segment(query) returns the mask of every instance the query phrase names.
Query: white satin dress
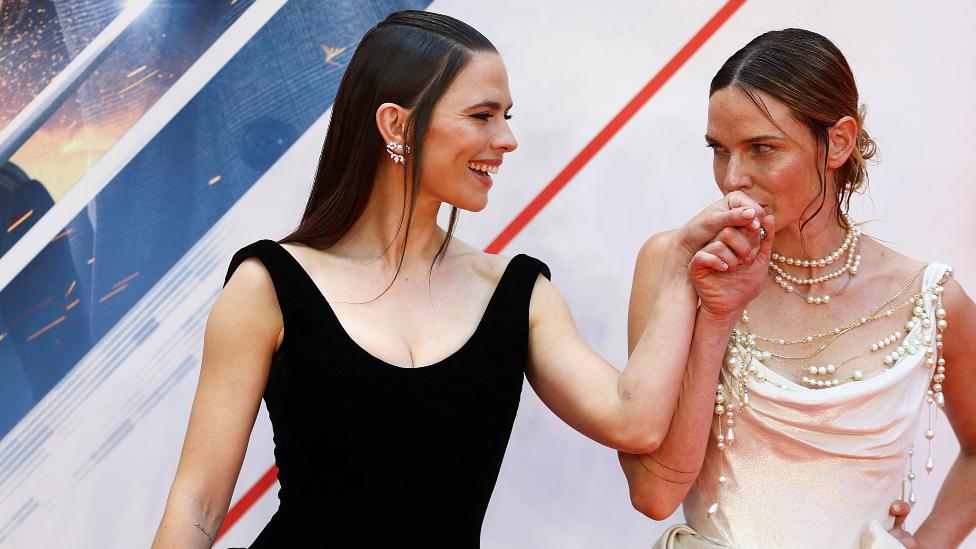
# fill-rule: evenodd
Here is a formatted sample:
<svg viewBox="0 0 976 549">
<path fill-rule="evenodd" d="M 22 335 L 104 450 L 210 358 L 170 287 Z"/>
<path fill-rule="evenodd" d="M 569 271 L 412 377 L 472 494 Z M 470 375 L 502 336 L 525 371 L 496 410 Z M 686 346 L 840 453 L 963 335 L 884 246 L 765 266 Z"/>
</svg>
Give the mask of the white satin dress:
<svg viewBox="0 0 976 549">
<path fill-rule="evenodd" d="M 904 549 L 887 531 L 894 523 L 888 512 L 891 503 L 901 497 L 910 452 L 934 370 L 926 365 L 925 352 L 903 355 L 888 371 L 857 381 L 817 390 L 798 384 L 753 361 L 764 373 L 768 382 L 744 379 L 750 393 L 748 410 L 735 416 L 735 444 L 723 451 L 717 450 L 713 431 L 700 475 L 682 504 L 687 525 L 674 525 L 654 547 L 690 549 L 708 548 L 777 549 Z M 934 287 L 950 268 L 945 264 L 932 263 L 922 272 L 923 288 Z M 924 338 L 926 332 L 935 341 L 936 325 L 924 329 L 920 323 L 906 334 L 908 340 Z M 914 472 L 923 470 L 926 449 L 915 450 Z M 926 298 L 925 306 L 932 319 L 936 305 Z M 733 373 L 725 366 L 721 374 L 726 385 Z M 719 488 L 720 466 L 728 481 Z M 719 505 L 712 517 L 707 511 L 714 501 Z"/>
</svg>

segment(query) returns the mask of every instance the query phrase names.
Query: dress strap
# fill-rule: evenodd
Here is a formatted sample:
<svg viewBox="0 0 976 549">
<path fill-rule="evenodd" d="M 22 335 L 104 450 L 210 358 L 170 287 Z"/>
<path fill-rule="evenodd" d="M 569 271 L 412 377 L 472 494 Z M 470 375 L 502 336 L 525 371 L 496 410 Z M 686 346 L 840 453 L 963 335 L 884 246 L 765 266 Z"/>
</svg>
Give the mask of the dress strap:
<svg viewBox="0 0 976 549">
<path fill-rule="evenodd" d="M 303 308 L 308 301 L 307 295 L 303 298 L 303 291 L 307 291 L 306 285 L 312 282 L 304 280 L 304 271 L 296 270 L 297 263 L 290 253 L 277 242 L 267 239 L 263 239 L 243 247 L 232 256 L 224 282 L 225 286 L 241 263 L 249 257 L 256 257 L 261 261 L 269 273 L 273 283 L 281 311 L 286 324 L 291 312 Z"/>
<path fill-rule="evenodd" d="M 928 264 L 923 275 L 923 289 L 932 286 L 942 286 L 953 273 L 953 269 L 949 264 L 938 262 L 933 262 Z"/>
<path fill-rule="evenodd" d="M 520 341 L 527 337 L 529 308 L 532 292 L 539 274 L 551 280 L 551 274 L 547 265 L 540 260 L 524 254 L 519 254 L 511 259 L 501 279 L 490 304 L 486 316 L 493 316 L 491 324 L 498 327 L 497 332 L 505 332 L 506 337 L 516 337 L 515 341 Z"/>
<path fill-rule="evenodd" d="M 551 273 L 549 267 L 541 261 L 533 257 L 523 254 L 518 254 L 511 260 L 511 264 L 508 268 L 510 272 L 510 278 L 514 280 L 510 285 L 514 286 L 517 292 L 521 293 L 527 303 L 531 295 L 534 284 L 540 274 L 551 280 Z"/>
</svg>

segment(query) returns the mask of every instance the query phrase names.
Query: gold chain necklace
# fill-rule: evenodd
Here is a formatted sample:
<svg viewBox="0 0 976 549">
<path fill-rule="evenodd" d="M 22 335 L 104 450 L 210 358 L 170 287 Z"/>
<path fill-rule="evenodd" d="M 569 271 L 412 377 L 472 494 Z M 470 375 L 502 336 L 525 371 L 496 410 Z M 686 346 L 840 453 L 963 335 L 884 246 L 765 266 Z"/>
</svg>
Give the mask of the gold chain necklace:
<svg viewBox="0 0 976 549">
<path fill-rule="evenodd" d="M 928 455 L 925 462 L 925 470 L 930 473 L 934 470 L 934 461 L 931 452 L 931 442 L 935 436 L 932 426 L 932 418 L 945 404 L 943 389 L 946 362 L 943 356 L 943 333 L 948 327 L 942 297 L 945 283 L 954 272 L 950 266 L 936 283 L 916 294 L 911 318 L 907 321 L 905 338 L 894 352 L 885 356 L 882 363 L 885 370 L 906 354 L 913 354 L 924 347 L 926 367 L 935 371 L 930 379 L 926 397 L 928 408 L 928 425 L 924 435 L 928 442 Z M 758 336 L 735 328 L 729 341 L 726 364 L 731 374 L 726 377 L 729 393 L 726 398 L 726 385 L 721 382 L 717 385 L 714 410 L 717 426 L 715 434 L 717 450 L 721 453 L 732 448 L 736 440 L 734 425 L 736 413 L 746 413 L 751 405 L 747 383 L 750 377 L 758 383 L 766 383 L 763 360 L 772 356 L 756 346 Z M 725 459 L 720 456 L 716 499 L 706 510 L 710 518 L 718 512 L 721 493 L 728 480 L 724 473 Z M 909 490 L 908 501 L 913 505 L 916 500 L 913 484 L 916 477 L 912 465 L 914 445 L 909 451 L 909 470 L 902 484 L 902 491 Z M 876 315 L 910 287 L 919 273 L 915 273 L 910 283 L 892 298 L 880 306 L 871 316 Z M 832 387 L 840 384 L 840 380 L 816 380 L 812 383 L 806 382 L 812 387 Z M 872 345 L 871 352 L 877 352 L 885 346 L 893 343 L 888 337 Z M 863 374 L 857 369 L 848 381 L 861 381 Z M 921 324 L 920 334 L 909 340 L 912 329 Z M 926 310 L 926 300 L 931 301 L 932 315 Z M 775 384 L 785 390 L 791 387 Z M 931 332 L 934 323 L 934 341 Z M 862 318 L 861 326 L 868 321 Z"/>
</svg>

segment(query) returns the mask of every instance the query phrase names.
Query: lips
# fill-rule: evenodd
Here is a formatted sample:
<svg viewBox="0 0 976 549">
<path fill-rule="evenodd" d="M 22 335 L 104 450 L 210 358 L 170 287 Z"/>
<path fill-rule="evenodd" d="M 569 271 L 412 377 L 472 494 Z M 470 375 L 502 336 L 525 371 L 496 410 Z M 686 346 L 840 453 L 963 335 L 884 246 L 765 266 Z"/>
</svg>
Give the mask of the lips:
<svg viewBox="0 0 976 549">
<path fill-rule="evenodd" d="M 498 173 L 501 162 L 499 158 L 498 160 L 481 160 L 468 162 L 467 167 L 474 177 L 487 188 L 491 188 L 493 183 L 491 175 Z"/>
</svg>

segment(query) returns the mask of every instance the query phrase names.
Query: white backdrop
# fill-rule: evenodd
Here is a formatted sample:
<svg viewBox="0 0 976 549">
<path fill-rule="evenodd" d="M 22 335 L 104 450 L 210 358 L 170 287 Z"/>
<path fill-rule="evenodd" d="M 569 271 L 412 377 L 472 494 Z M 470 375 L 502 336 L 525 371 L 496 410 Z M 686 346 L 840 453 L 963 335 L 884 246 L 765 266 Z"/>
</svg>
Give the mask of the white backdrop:
<svg viewBox="0 0 976 549">
<path fill-rule="evenodd" d="M 831 37 L 849 59 L 868 107 L 867 128 L 881 148 L 881 162 L 871 168 L 871 197 L 855 199 L 854 218 L 873 221 L 866 230 L 916 259 L 945 261 L 956 267 L 959 281 L 973 293 L 976 286 L 976 222 L 969 214 L 976 201 L 976 156 L 971 154 L 976 66 L 969 57 L 976 44 L 971 28 L 976 5 L 966 0 L 929 4 L 907 1 L 816 2 L 748 0 L 501 253 L 525 252 L 547 262 L 588 343 L 619 368 L 626 362 L 626 305 L 635 253 L 650 234 L 677 226 L 720 195 L 711 178 L 710 152 L 703 147 L 708 85 L 713 74 L 727 57 L 760 32 L 797 25 Z M 40 506 L 4 547 L 147 547 L 159 519 L 177 461 L 196 380 L 203 324 L 232 252 L 252 240 L 284 236 L 300 216 L 327 124 L 326 112 L 114 329 L 120 334 L 162 290 L 181 284 L 184 299 L 156 317 L 161 327 L 131 352 L 79 417 L 100 417 L 120 408 L 118 393 L 137 377 L 138 365 L 150 362 L 186 364 L 188 369 L 157 406 L 84 481 L 62 485 L 58 479 L 71 474 L 71 452 L 87 448 L 83 432 L 60 441 L 62 452 L 25 473 L 24 493 L 57 493 L 59 503 Z M 579 0 L 469 2 L 437 0 L 428 9 L 458 17 L 478 28 L 497 45 L 507 64 L 515 104 L 512 125 L 521 147 L 506 159 L 484 213 L 462 214 L 458 237 L 484 248 L 515 217 L 725 3 L 713 0 L 588 2 Z M 681 520 L 680 512 L 658 524 L 632 510 L 615 454 L 566 427 L 540 403 L 527 384 L 515 428 L 483 529 L 484 548 L 646 548 L 668 524 Z M 946 421 L 936 427 L 937 470 L 916 483 L 919 502 L 908 523 L 915 526 L 927 515 L 941 480 L 958 450 Z M 273 463 L 270 426 L 262 410 L 234 498 L 236 502 Z M 247 545 L 276 509 L 275 487 L 262 495 L 216 547 Z M 13 497 L 0 506 L 0 527 L 19 510 Z M 78 366 L 109 359 L 108 350 L 95 347 Z M 193 266 L 193 277 L 176 277 Z M 976 547 L 976 536 L 970 536 L 966 547 Z"/>
</svg>

